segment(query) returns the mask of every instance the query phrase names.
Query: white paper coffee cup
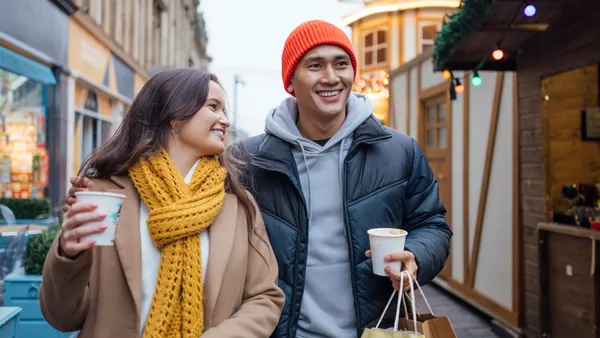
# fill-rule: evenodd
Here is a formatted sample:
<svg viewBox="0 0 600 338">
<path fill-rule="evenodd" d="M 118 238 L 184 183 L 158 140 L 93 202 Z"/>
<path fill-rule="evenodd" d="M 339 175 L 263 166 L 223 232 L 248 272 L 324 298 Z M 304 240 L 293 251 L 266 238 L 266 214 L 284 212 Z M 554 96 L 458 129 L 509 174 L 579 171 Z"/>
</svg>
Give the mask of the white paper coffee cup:
<svg viewBox="0 0 600 338">
<path fill-rule="evenodd" d="M 122 205 L 126 196 L 121 194 L 105 192 L 95 192 L 86 191 L 75 193 L 77 203 L 93 203 L 98 205 L 95 211 L 99 213 L 104 213 L 108 216 L 102 221 L 89 222 L 81 226 L 98 226 L 104 224 L 108 226 L 106 230 L 100 233 L 87 236 L 81 238 L 81 241 L 87 241 L 91 240 L 96 241 L 94 246 L 113 246 L 115 237 L 117 223 L 118 221 Z"/>
<path fill-rule="evenodd" d="M 383 258 L 387 255 L 395 252 L 404 251 L 405 240 L 408 233 L 404 230 L 393 228 L 376 228 L 368 230 L 368 233 L 370 242 L 372 263 L 373 273 L 382 276 L 388 276 L 384 269 L 387 265 L 398 271 L 401 271 L 402 262 L 386 262 Z"/>
</svg>

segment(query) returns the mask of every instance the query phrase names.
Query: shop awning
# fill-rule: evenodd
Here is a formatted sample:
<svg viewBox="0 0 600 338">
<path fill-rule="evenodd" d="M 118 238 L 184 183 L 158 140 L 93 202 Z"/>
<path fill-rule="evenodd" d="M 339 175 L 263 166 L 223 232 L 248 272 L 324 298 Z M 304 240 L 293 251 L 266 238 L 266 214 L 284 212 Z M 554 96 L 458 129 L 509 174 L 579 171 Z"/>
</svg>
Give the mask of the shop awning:
<svg viewBox="0 0 600 338">
<path fill-rule="evenodd" d="M 24 76 L 33 81 L 36 81 L 48 85 L 56 85 L 56 80 L 51 68 L 35 61 L 19 54 L 3 46 L 0 46 L 0 68 L 1 68 L 13 73 Z"/>
<path fill-rule="evenodd" d="M 586 9 L 587 5 L 598 0 L 563 0 L 541 1 L 489 0 L 463 0 L 460 11 L 450 16 L 435 41 L 434 66 L 437 71 L 448 70 L 470 70 L 515 71 L 519 51 L 532 38 L 547 31 L 551 26 L 562 20 L 576 20 L 572 14 Z M 503 50 L 503 58 L 495 60 L 491 54 L 498 49 Z"/>
</svg>

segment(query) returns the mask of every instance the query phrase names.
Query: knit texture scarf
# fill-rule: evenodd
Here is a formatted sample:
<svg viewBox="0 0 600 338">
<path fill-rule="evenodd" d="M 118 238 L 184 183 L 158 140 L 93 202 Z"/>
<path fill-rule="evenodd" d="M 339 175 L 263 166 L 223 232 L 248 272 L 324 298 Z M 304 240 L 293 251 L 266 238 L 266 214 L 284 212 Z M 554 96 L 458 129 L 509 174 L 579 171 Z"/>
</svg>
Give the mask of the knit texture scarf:
<svg viewBox="0 0 600 338">
<path fill-rule="evenodd" d="M 186 184 L 167 153 L 163 150 L 146 160 L 141 160 L 129 169 L 129 175 L 141 197 L 149 209 L 147 224 L 153 243 L 161 252 L 160 266 L 154 293 L 144 332 L 143 338 L 199 338 L 204 331 L 202 268 L 200 238 L 200 232 L 208 228 L 219 212 L 224 200 L 225 194 L 224 184 L 227 172 L 220 162 L 217 156 L 201 158 L 194 172 L 190 184 Z"/>
</svg>

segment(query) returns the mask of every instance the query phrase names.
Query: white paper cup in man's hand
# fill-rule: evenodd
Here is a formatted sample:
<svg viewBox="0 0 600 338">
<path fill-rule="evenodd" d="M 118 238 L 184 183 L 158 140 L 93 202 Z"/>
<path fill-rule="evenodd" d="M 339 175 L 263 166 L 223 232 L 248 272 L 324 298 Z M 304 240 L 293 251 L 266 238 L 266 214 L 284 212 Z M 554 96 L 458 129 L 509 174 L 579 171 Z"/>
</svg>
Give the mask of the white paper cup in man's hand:
<svg viewBox="0 0 600 338">
<path fill-rule="evenodd" d="M 397 271 L 401 271 L 402 262 L 386 262 L 384 259 L 386 255 L 396 252 L 404 251 L 406 237 L 408 233 L 404 230 L 392 228 L 376 228 L 368 230 L 371 250 L 372 266 L 374 274 L 382 276 L 388 276 L 384 269 L 388 265 Z"/>
<path fill-rule="evenodd" d="M 75 193 L 77 203 L 93 203 L 98 205 L 96 212 L 107 214 L 107 217 L 101 221 L 85 223 L 85 226 L 97 226 L 103 224 L 107 226 L 106 230 L 100 233 L 87 236 L 81 238 L 81 241 L 87 241 L 91 240 L 96 241 L 94 246 L 113 246 L 115 237 L 116 228 L 122 206 L 126 196 L 121 194 L 106 192 L 97 192 L 86 191 Z"/>
</svg>

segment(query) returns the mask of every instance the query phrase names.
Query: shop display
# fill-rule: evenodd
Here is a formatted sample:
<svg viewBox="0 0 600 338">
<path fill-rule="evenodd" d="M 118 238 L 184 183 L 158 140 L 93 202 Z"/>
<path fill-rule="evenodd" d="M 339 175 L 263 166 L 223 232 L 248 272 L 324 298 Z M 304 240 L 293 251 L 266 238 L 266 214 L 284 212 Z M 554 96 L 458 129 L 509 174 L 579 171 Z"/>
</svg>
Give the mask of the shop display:
<svg viewBox="0 0 600 338">
<path fill-rule="evenodd" d="M 600 220 L 600 189 L 599 184 L 589 184 L 582 182 L 583 183 L 566 185 L 562 188 L 561 193 L 563 198 L 562 203 L 562 207 L 556 206 L 553 215 L 553 222 L 558 223 L 573 225 L 600 230 L 599 226 Z"/>
<path fill-rule="evenodd" d="M 43 90 L 41 84 L 34 83 L 21 76 L 14 75 L 5 71 L 0 71 L 0 83 L 2 87 L 0 98 L 0 197 L 27 198 L 43 198 L 45 189 L 48 185 L 48 154 L 46 148 L 46 115 L 42 100 Z"/>
<path fill-rule="evenodd" d="M 364 94 L 373 94 L 380 95 L 383 97 L 389 97 L 389 74 L 385 71 L 376 71 L 374 72 L 367 72 L 359 75 L 353 86 L 353 91 L 358 92 Z"/>
</svg>

